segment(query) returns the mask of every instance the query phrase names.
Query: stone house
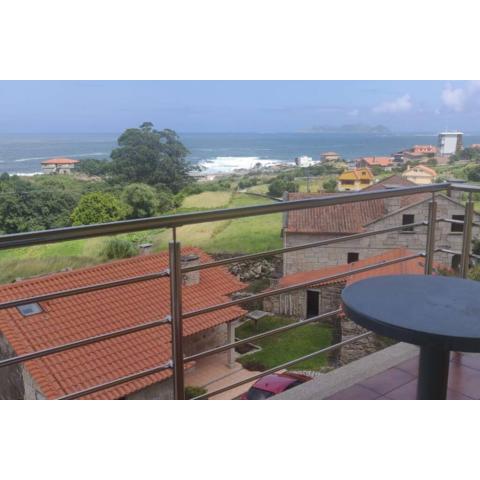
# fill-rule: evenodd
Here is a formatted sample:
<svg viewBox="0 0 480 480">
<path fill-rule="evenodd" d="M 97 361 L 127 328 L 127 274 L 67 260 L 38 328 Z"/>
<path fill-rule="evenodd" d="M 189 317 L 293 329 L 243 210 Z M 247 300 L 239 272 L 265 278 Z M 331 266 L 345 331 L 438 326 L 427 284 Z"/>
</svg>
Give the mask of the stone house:
<svg viewBox="0 0 480 480">
<path fill-rule="evenodd" d="M 156 279 L 25 305 L 15 308 L 0 310 L 0 360 L 163 318 L 170 314 L 170 285 L 168 276 Z M 51 399 L 163 364 L 171 358 L 171 326 L 167 324 L 150 329 L 96 343 L 6 368 L 0 369 L 0 399 Z M 111 262 L 92 267 L 49 275 L 0 286 L 0 302 L 162 271 L 168 267 L 168 253 L 164 252 Z M 237 306 L 184 320 L 184 354 L 191 355 L 232 341 L 234 337 L 233 323 L 245 314 L 245 310 Z M 228 301 L 231 294 L 246 287 L 222 266 L 185 274 L 183 280 L 183 309 L 188 311 Z M 89 395 L 90 399 L 172 399 L 171 370 L 166 370 Z M 182 263 L 189 265 L 211 261 L 211 257 L 198 249 L 188 248 L 183 251 Z"/>
<path fill-rule="evenodd" d="M 75 165 L 80 162 L 77 160 L 66 158 L 55 158 L 47 160 L 41 162 L 42 170 L 43 174 L 69 174 L 73 173 Z"/>
<path fill-rule="evenodd" d="M 407 196 L 381 199 L 288 212 L 284 215 L 283 236 L 285 247 L 293 246 L 336 238 L 342 236 L 424 221 L 428 220 L 428 205 L 432 194 L 416 194 Z M 283 260 L 284 275 L 354 262 L 377 255 L 396 247 L 404 247 L 414 251 L 425 251 L 427 226 L 420 226 L 413 228 L 375 235 L 356 240 L 348 240 L 343 242 L 286 253 Z M 461 251 L 463 226 L 441 222 L 436 225 L 435 247 L 457 251 Z M 464 207 L 462 203 L 443 194 L 437 194 L 437 218 L 464 220 Z M 369 191 L 414 185 L 399 175 L 394 175 L 364 190 Z M 455 269 L 459 263 L 459 256 L 440 252 L 435 254 L 435 260 Z M 318 194 L 290 193 L 287 198 L 291 200 L 296 199 L 318 197 Z M 480 221 L 480 215 L 475 213 L 476 221 Z"/>
</svg>

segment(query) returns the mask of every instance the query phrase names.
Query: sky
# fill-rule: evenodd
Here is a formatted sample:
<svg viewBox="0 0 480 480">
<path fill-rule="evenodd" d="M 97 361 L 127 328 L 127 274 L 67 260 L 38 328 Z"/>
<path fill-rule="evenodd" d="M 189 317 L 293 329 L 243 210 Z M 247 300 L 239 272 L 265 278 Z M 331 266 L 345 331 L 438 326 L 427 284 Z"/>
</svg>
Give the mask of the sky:
<svg viewBox="0 0 480 480">
<path fill-rule="evenodd" d="M 480 133 L 480 81 L 0 81 L 0 133 L 68 133 L 119 132 L 147 121 L 153 122 L 158 129 L 170 128 L 180 132 L 297 132 L 321 125 L 336 126 L 350 124 L 384 125 L 394 132 L 437 132 L 444 129 Z"/>
</svg>

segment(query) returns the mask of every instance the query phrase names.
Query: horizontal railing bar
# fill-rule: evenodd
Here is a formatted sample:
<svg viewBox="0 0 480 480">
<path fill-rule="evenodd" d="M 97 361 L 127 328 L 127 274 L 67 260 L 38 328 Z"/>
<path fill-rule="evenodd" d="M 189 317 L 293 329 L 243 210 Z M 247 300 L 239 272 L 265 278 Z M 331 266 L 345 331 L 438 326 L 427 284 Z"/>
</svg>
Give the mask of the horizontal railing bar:
<svg viewBox="0 0 480 480">
<path fill-rule="evenodd" d="M 69 227 L 56 229 L 12 234 L 0 236 L 0 250 L 10 248 L 59 242 L 69 240 L 104 236 L 153 229 L 178 227 L 186 225 L 215 221 L 236 219 L 244 217 L 262 215 L 341 204 L 347 204 L 362 201 L 379 199 L 445 190 L 450 186 L 448 182 L 428 185 L 398 188 L 394 189 L 331 195 L 307 199 L 226 209 L 211 210 L 139 219 L 128 220 L 99 224 Z"/>
<path fill-rule="evenodd" d="M 451 250 L 443 248 L 439 248 L 435 249 L 435 252 L 441 252 L 454 255 L 462 255 L 462 252 L 458 251 Z M 475 255 L 477 254 L 470 253 L 469 255 L 471 258 L 480 259 L 480 255 Z"/>
<path fill-rule="evenodd" d="M 81 347 L 102 341 L 111 339 L 125 335 L 134 333 L 160 326 L 171 322 L 170 315 L 162 319 L 153 321 L 152 321 L 102 334 L 49 348 L 17 356 L 2 360 L 0 360 L 0 369 L 9 366 L 35 359 L 41 358 L 46 356 Z"/>
<path fill-rule="evenodd" d="M 139 372 L 121 377 L 112 381 L 107 382 L 79 391 L 57 398 L 57 400 L 71 400 L 86 396 L 127 382 L 136 380 L 144 377 L 150 375 L 161 372 L 168 369 L 172 369 L 172 363 L 170 361 L 160 366 L 155 367 Z"/>
<path fill-rule="evenodd" d="M 407 256 L 401 257 L 396 259 L 379 262 L 375 264 L 351 270 L 337 274 L 324 277 L 290 286 L 267 291 L 256 294 L 249 297 L 242 298 L 192 311 L 184 312 L 183 317 L 184 319 L 218 310 L 224 309 L 236 305 L 249 302 L 268 297 L 286 293 L 308 287 L 325 282 L 344 278 L 354 274 L 364 272 L 378 268 L 425 256 L 423 252 Z"/>
<path fill-rule="evenodd" d="M 274 250 L 264 251 L 259 253 L 243 255 L 225 259 L 205 263 L 188 267 L 182 268 L 182 273 L 185 273 L 219 266 L 229 264 L 260 258 L 306 249 L 344 242 L 350 240 L 355 240 L 384 233 L 396 231 L 419 226 L 425 226 L 429 223 L 425 221 L 413 223 L 365 232 L 337 237 L 336 238 L 312 242 L 296 246 L 286 247 Z"/>
<path fill-rule="evenodd" d="M 480 192 L 480 186 L 467 184 L 460 184 L 450 183 L 450 187 L 449 188 L 453 190 L 457 190 L 467 192 Z"/>
<path fill-rule="evenodd" d="M 127 285 L 140 282 L 148 281 L 169 276 L 169 270 L 167 269 L 160 272 L 136 276 L 113 281 L 100 283 L 44 294 L 0 303 L 0 310 L 19 306 L 34 303 L 72 296 L 115 287 Z"/>
<path fill-rule="evenodd" d="M 195 361 L 210 355 L 222 352 L 257 340 L 297 328 L 319 321 L 327 319 L 342 312 L 342 309 L 338 309 L 333 311 L 312 317 L 305 320 L 296 322 L 274 329 L 243 339 L 236 341 L 195 354 L 184 358 L 185 362 Z"/>
<path fill-rule="evenodd" d="M 206 399 L 245 384 L 267 375 L 289 367 L 308 359 L 312 358 L 320 354 L 336 350 L 348 344 L 370 335 L 374 332 L 369 331 L 325 348 L 303 356 L 291 361 L 289 361 L 275 367 L 266 370 L 260 373 L 216 390 L 201 395 L 192 399 L 195 400 Z"/>
<path fill-rule="evenodd" d="M 463 225 L 465 222 L 462 220 L 458 220 L 446 218 L 440 218 L 436 220 L 437 223 L 444 222 L 444 223 L 459 224 Z"/>
</svg>

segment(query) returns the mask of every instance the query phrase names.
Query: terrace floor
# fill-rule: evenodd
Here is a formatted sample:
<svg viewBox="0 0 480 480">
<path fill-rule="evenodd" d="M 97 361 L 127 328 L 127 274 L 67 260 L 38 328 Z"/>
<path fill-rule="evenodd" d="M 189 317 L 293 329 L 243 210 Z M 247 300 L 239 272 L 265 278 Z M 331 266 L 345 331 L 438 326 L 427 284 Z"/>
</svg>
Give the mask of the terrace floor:
<svg viewBox="0 0 480 480">
<path fill-rule="evenodd" d="M 326 398 L 327 400 L 331 399 L 342 400 L 350 399 L 357 400 L 371 399 L 382 400 L 412 400 L 416 398 L 418 363 L 418 355 L 393 367 L 342 390 Z M 451 356 L 447 399 L 456 400 L 480 399 L 480 354 L 472 354 L 452 353 Z"/>
<path fill-rule="evenodd" d="M 405 344 L 398 344 L 358 360 L 295 388 L 281 395 L 277 395 L 278 399 L 313 399 L 336 400 L 412 400 L 416 398 L 418 367 L 418 347 Z M 447 398 L 453 400 L 463 400 L 480 399 L 480 354 L 461 353 L 451 352 Z"/>
</svg>

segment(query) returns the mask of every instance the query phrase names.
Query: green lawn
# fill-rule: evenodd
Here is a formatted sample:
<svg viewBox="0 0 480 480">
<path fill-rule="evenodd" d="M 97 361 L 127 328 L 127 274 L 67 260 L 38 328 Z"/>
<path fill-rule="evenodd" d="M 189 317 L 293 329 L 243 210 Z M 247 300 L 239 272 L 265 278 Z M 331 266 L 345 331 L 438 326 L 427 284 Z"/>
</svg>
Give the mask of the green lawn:
<svg viewBox="0 0 480 480">
<path fill-rule="evenodd" d="M 263 350 L 243 355 L 238 361 L 246 368 L 252 370 L 265 370 L 328 346 L 331 344 L 331 330 L 329 326 L 321 323 L 314 323 L 279 334 L 274 335 L 254 342 Z M 255 329 L 253 321 L 249 320 L 236 329 L 236 336 L 241 339 L 292 323 L 294 319 L 278 316 L 264 318 L 258 321 L 257 329 Z M 327 364 L 326 355 L 320 355 L 299 363 L 289 369 L 293 370 L 318 370 Z"/>
<path fill-rule="evenodd" d="M 282 241 L 280 236 L 281 222 L 281 213 L 257 217 L 252 217 L 238 220 L 214 222 L 186 226 L 177 229 L 177 235 L 183 246 L 197 246 L 210 253 L 252 253 L 267 249 L 281 247 Z M 102 262 L 101 253 L 105 238 L 94 238 L 0 251 L 0 283 L 10 282 L 17 278 L 22 278 L 54 272 L 67 268 L 77 268 Z M 185 203 L 192 209 L 206 210 L 208 204 L 232 208 L 271 202 L 271 200 L 246 194 L 234 194 L 230 192 L 205 192 L 187 197 Z M 169 229 L 121 235 L 137 243 L 153 242 L 155 251 L 161 251 L 167 248 L 172 235 Z"/>
<path fill-rule="evenodd" d="M 182 205 L 182 208 L 189 209 L 207 209 L 224 208 L 228 206 L 230 202 L 232 196 L 232 192 L 226 191 L 210 192 L 206 191 L 199 194 L 191 195 L 186 198 L 185 199 Z"/>
</svg>

